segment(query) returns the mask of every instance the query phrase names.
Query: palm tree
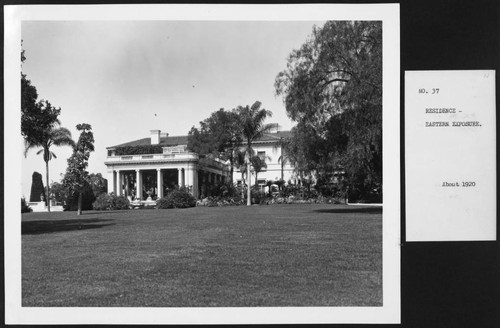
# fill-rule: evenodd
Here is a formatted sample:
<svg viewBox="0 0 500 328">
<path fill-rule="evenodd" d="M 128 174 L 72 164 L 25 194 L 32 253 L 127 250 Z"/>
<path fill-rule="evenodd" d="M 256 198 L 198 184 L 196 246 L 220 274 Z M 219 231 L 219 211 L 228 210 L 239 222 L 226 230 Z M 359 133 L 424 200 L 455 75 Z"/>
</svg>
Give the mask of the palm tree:
<svg viewBox="0 0 500 328">
<path fill-rule="evenodd" d="M 245 152 L 240 151 L 236 149 L 234 163 L 241 173 L 241 182 L 242 180 L 241 189 L 241 195 L 242 201 L 244 198 L 244 187 L 245 179 L 244 175 L 247 169 L 247 166 L 245 156 Z"/>
<path fill-rule="evenodd" d="M 25 157 L 30 149 L 35 148 L 42 148 L 37 153 L 37 155 L 43 153 L 43 158 L 45 162 L 46 166 L 46 175 L 47 197 L 47 204 L 48 212 L 50 212 L 50 200 L 49 167 L 48 162 L 53 158 L 57 158 L 54 152 L 50 150 L 51 146 L 61 146 L 66 145 L 74 147 L 75 144 L 71 137 L 71 132 L 67 129 L 62 127 L 58 127 L 60 123 L 58 120 L 52 124 L 43 132 L 41 137 L 36 140 L 33 139 L 29 140 L 25 140 Z"/>
<path fill-rule="evenodd" d="M 258 173 L 262 172 L 264 170 L 263 169 L 267 168 L 267 164 L 266 164 L 265 160 L 261 159 L 261 157 L 257 156 L 252 156 L 250 161 L 254 169 L 255 177 L 255 182 L 254 186 L 257 186 L 258 184 Z"/>
<path fill-rule="evenodd" d="M 284 181 L 284 167 L 287 162 L 290 163 L 292 160 L 290 149 L 291 142 L 289 137 L 281 137 L 279 141 L 273 146 L 273 150 L 277 150 L 279 147 L 281 151 L 281 154 L 278 159 L 278 163 L 282 164 L 281 165 L 281 180 Z"/>
<path fill-rule="evenodd" d="M 252 142 L 260 138 L 274 126 L 270 124 L 264 124 L 265 118 L 272 116 L 272 112 L 263 108 L 261 110 L 261 102 L 257 101 L 250 107 L 248 105 L 244 107 L 238 105 L 237 111 L 240 119 L 242 130 L 242 134 L 246 142 L 246 151 L 247 175 L 248 179 L 250 176 L 250 161 L 253 151 Z M 247 191 L 247 206 L 251 206 L 251 197 L 250 182 Z"/>
</svg>

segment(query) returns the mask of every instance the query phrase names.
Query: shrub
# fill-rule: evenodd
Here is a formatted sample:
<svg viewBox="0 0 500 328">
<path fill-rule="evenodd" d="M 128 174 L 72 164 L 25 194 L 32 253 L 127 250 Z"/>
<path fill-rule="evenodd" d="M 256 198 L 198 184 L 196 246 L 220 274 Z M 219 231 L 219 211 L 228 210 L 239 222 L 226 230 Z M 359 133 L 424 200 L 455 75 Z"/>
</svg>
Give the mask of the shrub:
<svg viewBox="0 0 500 328">
<path fill-rule="evenodd" d="M 96 201 L 92 204 L 95 211 L 96 210 L 121 210 L 129 208 L 129 203 L 128 199 L 124 196 L 117 196 L 112 193 L 110 194 L 102 194 L 97 197 Z"/>
<path fill-rule="evenodd" d="M 92 205 L 94 210 L 108 210 L 112 209 L 113 205 L 113 198 L 111 194 L 100 194 L 96 199 Z"/>
<path fill-rule="evenodd" d="M 220 183 L 213 185 L 206 185 L 202 188 L 201 197 L 204 198 L 208 196 L 215 197 L 232 197 L 237 195 L 242 192 L 235 186 L 231 183 L 230 182 L 226 182 L 224 183 Z"/>
<path fill-rule="evenodd" d="M 176 189 L 171 192 L 167 195 L 157 201 L 157 208 L 161 209 L 172 208 L 185 208 L 192 207 L 196 206 L 196 199 L 189 193 L 188 189 L 183 187 L 183 188 Z"/>
<path fill-rule="evenodd" d="M 265 192 L 257 189 L 252 189 L 251 191 L 251 195 L 252 203 L 255 204 L 264 204 L 266 201 L 266 196 L 267 196 Z"/>
<path fill-rule="evenodd" d="M 21 213 L 27 213 L 32 212 L 32 211 L 31 207 L 27 204 L 25 198 L 23 198 L 25 197 L 21 198 Z"/>
<path fill-rule="evenodd" d="M 382 203 L 382 190 L 381 186 L 374 185 L 370 186 L 361 186 L 363 187 L 356 186 L 352 186 L 348 191 L 348 196 L 349 202 L 353 203 L 357 202 L 362 203 Z"/>
<path fill-rule="evenodd" d="M 230 197 L 239 196 L 240 194 L 239 190 L 231 183 L 229 182 L 225 182 L 227 183 L 221 183 L 217 185 L 215 189 L 216 193 L 214 196 Z"/>
<path fill-rule="evenodd" d="M 129 209 L 129 200 L 124 196 L 116 196 L 116 197 L 114 200 L 114 204 L 113 209 L 116 210 L 120 210 Z"/>
<path fill-rule="evenodd" d="M 209 196 L 204 199 L 197 202 L 196 205 L 197 206 L 217 207 L 232 206 L 240 205 L 244 203 L 242 200 L 240 195 L 235 195 L 237 196 L 215 197 Z"/>
</svg>

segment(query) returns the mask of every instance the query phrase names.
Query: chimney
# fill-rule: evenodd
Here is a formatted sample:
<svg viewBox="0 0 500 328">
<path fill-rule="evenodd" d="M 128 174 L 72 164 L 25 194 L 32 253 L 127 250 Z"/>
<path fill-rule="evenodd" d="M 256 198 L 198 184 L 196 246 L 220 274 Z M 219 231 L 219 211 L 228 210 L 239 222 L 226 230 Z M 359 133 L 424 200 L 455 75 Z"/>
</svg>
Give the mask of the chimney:
<svg viewBox="0 0 500 328">
<path fill-rule="evenodd" d="M 156 145 L 160 143 L 160 137 L 161 131 L 159 130 L 150 130 L 151 141 L 151 145 Z"/>
<path fill-rule="evenodd" d="M 280 131 L 280 127 L 278 123 L 271 123 L 271 127 L 269 131 L 271 133 L 278 133 Z"/>
</svg>

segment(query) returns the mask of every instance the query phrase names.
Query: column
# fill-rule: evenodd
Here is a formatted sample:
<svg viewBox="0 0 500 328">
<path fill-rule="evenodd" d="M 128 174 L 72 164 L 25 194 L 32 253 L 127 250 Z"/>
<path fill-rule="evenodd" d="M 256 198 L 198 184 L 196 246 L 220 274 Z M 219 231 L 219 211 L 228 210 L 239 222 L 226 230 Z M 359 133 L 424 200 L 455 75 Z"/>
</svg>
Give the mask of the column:
<svg viewBox="0 0 500 328">
<path fill-rule="evenodd" d="M 114 192 L 115 185 L 114 174 L 114 170 L 108 170 L 107 188 L 107 192 L 110 193 Z"/>
<path fill-rule="evenodd" d="M 140 171 L 141 170 L 136 170 L 136 197 L 140 200 L 142 200 L 142 175 Z"/>
<path fill-rule="evenodd" d="M 119 174 L 118 180 L 119 186 L 119 190 L 118 194 L 119 196 L 123 196 L 124 195 L 123 188 L 124 179 L 124 175 L 123 171 L 120 171 Z"/>
<path fill-rule="evenodd" d="M 184 187 L 185 184 L 183 170 L 182 168 L 178 168 L 178 183 L 179 187 Z"/>
<path fill-rule="evenodd" d="M 157 169 L 157 188 L 158 192 L 157 197 L 159 198 L 163 198 L 163 174 L 161 170 L 162 169 Z"/>
<path fill-rule="evenodd" d="M 119 196 L 121 193 L 121 186 L 120 171 L 118 170 L 116 170 L 115 188 L 115 195 Z"/>
<path fill-rule="evenodd" d="M 187 188 L 188 187 L 192 186 L 192 176 L 191 169 L 190 167 L 186 167 L 184 170 L 184 184 Z"/>
</svg>

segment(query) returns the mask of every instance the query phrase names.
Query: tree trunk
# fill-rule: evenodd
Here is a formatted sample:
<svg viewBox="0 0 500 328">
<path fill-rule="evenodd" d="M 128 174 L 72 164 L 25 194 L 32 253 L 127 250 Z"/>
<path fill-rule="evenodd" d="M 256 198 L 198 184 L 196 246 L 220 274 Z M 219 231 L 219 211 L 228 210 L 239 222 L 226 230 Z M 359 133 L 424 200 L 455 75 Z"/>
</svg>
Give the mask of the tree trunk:
<svg viewBox="0 0 500 328">
<path fill-rule="evenodd" d="M 250 183 L 251 185 L 250 172 L 250 154 L 248 150 L 247 152 L 247 156 L 246 160 L 247 164 L 247 178 L 248 182 L 247 197 L 247 206 L 251 206 L 251 188 Z"/>
<path fill-rule="evenodd" d="M 82 194 L 84 193 L 80 192 L 79 191 L 78 200 L 78 206 L 77 215 L 81 215 L 82 213 Z"/>
<path fill-rule="evenodd" d="M 47 203 L 47 207 L 49 213 L 50 211 L 50 193 L 49 176 L 49 168 L 48 161 L 46 161 L 46 187 L 47 191 L 46 198 L 45 196 Z"/>
</svg>

